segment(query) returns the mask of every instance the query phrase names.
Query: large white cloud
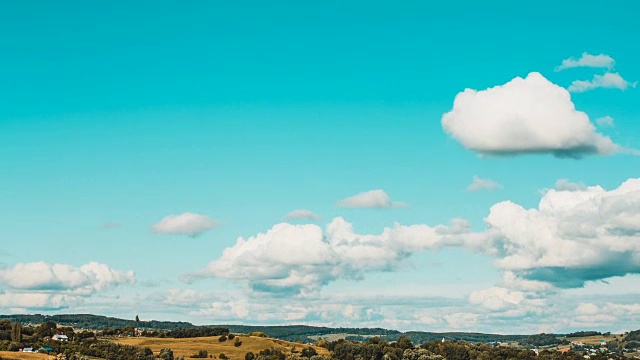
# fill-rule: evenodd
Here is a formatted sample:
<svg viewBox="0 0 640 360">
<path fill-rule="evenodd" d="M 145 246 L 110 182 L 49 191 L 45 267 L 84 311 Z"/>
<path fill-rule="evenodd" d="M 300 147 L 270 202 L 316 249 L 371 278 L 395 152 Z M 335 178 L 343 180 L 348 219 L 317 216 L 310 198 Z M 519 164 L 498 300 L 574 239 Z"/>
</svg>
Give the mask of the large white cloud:
<svg viewBox="0 0 640 360">
<path fill-rule="evenodd" d="M 569 91 L 578 93 L 600 88 L 604 88 L 624 90 L 630 87 L 634 89 L 637 85 L 637 82 L 631 83 L 623 78 L 619 73 L 606 72 L 604 75 L 594 75 L 592 80 L 576 80 L 572 82 L 568 88 Z"/>
<path fill-rule="evenodd" d="M 610 138 L 598 133 L 586 113 L 576 110 L 567 90 L 551 82 L 535 71 L 524 78 L 517 77 L 503 85 L 480 91 L 467 89 L 456 96 L 452 110 L 442 116 L 442 126 L 445 131 L 467 148 L 482 154 L 505 155 L 528 153 L 549 153 L 559 156 L 579 157 L 588 154 L 612 154 L 618 150 L 618 146 L 614 144 Z"/>
<path fill-rule="evenodd" d="M 50 264 L 43 262 L 35 262 L 33 263 L 19 263 L 10 268 L 0 269 L 0 282 L 13 289 L 22 290 L 41 290 L 64 291 L 82 294 L 88 294 L 115 286 L 135 283 L 135 277 L 132 271 L 125 272 L 112 269 L 108 265 L 93 262 L 77 267 L 65 264 Z"/>
<path fill-rule="evenodd" d="M 218 221 L 213 219 L 208 216 L 194 213 L 187 212 L 177 215 L 170 215 L 165 217 L 159 222 L 153 225 L 152 228 L 156 233 L 163 234 L 186 235 L 194 237 L 199 235 L 216 227 L 219 223 Z"/>
<path fill-rule="evenodd" d="M 559 287 L 581 287 L 587 281 L 596 280 L 633 273 L 640 273 L 640 179 L 630 179 L 616 189 L 609 191 L 597 186 L 583 188 L 577 187 L 561 191 L 553 190 L 546 192 L 536 209 L 527 209 L 508 201 L 494 205 L 486 219 L 488 240 L 486 251 L 496 257 L 495 264 L 501 269 L 513 272 L 526 279 L 547 282 Z"/>
<path fill-rule="evenodd" d="M 379 234 L 358 234 L 351 224 L 342 218 L 334 218 L 324 230 L 319 226 L 311 224 L 306 225 L 278 224 L 268 231 L 247 239 L 241 238 L 201 271 L 189 274 L 190 278 L 211 277 L 234 279 L 244 282 L 252 291 L 308 295 L 338 279 L 361 279 L 369 272 L 396 271 L 407 257 L 416 252 L 447 247 L 460 247 L 492 257 L 494 266 L 504 274 L 503 282 L 490 291 L 477 293 L 472 298 L 475 303 L 487 309 L 510 309 L 515 299 L 521 299 L 531 312 L 541 307 L 540 297 L 562 288 L 576 288 L 584 286 L 587 282 L 640 273 L 640 179 L 630 179 L 616 189 L 608 191 L 598 186 L 572 186 L 567 182 L 563 182 L 562 190 L 548 190 L 543 196 L 538 207 L 529 209 L 509 201 L 500 202 L 492 206 L 485 220 L 486 230 L 472 231 L 468 222 L 456 218 L 448 225 L 396 225 L 386 228 Z"/>
<path fill-rule="evenodd" d="M 326 231 L 316 225 L 294 225 L 286 223 L 277 224 L 267 232 L 247 239 L 239 238 L 234 246 L 225 249 L 221 257 L 211 263 L 203 270 L 189 275 L 189 277 L 213 277 L 246 280 L 253 291 L 282 292 L 307 294 L 330 282 L 340 278 L 360 279 L 366 272 L 394 270 L 410 253 L 429 248 L 435 248 L 459 241 L 458 235 L 469 231 L 467 222 L 454 221 L 451 226 L 442 226 L 432 227 L 425 225 L 404 226 L 397 224 L 376 235 L 365 235 L 356 233 L 352 225 L 339 216 L 327 225 Z"/>
<path fill-rule="evenodd" d="M 384 208 L 401 207 L 407 207 L 407 204 L 400 202 L 391 201 L 389 196 L 385 191 L 378 189 L 357 194 L 339 201 L 337 202 L 336 206 L 346 208 L 376 208 L 380 209 Z"/>
<path fill-rule="evenodd" d="M 34 262 L 32 263 L 19 263 L 11 267 L 0 269 L 0 283 L 6 290 L 0 294 L 0 308 L 18 307 L 28 309 L 58 309 L 67 307 L 72 304 L 77 304 L 87 297 L 110 288 L 122 285 L 133 285 L 136 281 L 133 271 L 121 271 L 113 269 L 104 264 L 93 262 L 77 267 L 65 264 L 50 264 L 43 262 Z"/>
<path fill-rule="evenodd" d="M 615 60 L 610 56 L 606 54 L 602 54 L 594 55 L 584 52 L 581 57 L 577 59 L 572 57 L 562 61 L 562 64 L 556 67 L 555 70 L 559 71 L 571 68 L 580 67 L 603 68 L 609 69 L 613 68 L 615 64 Z"/>
</svg>

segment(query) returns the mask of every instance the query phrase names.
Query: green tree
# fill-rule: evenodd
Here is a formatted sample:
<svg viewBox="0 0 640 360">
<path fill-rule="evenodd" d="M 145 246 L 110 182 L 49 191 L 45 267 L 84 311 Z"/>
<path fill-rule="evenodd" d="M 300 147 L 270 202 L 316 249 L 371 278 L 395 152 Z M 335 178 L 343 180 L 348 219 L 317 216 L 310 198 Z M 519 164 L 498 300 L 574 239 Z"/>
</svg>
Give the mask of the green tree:
<svg viewBox="0 0 640 360">
<path fill-rule="evenodd" d="M 13 342 L 20 343 L 22 340 L 21 327 L 20 323 L 17 322 L 12 324 L 11 333 L 11 341 Z"/>
<path fill-rule="evenodd" d="M 306 358 L 310 358 L 313 356 L 317 355 L 317 351 L 312 347 L 306 347 L 308 348 L 304 348 L 301 353 L 301 357 Z"/>
</svg>

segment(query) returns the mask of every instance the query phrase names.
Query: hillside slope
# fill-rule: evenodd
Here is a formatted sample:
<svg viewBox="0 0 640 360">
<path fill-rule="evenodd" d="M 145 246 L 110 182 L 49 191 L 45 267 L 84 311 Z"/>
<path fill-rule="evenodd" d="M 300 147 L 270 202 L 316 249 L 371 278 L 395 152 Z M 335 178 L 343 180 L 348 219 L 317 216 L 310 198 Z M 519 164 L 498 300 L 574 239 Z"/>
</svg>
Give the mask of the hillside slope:
<svg viewBox="0 0 640 360">
<path fill-rule="evenodd" d="M 291 353 L 292 349 L 297 352 L 308 346 L 282 340 L 242 335 L 236 337 L 242 341 L 242 345 L 238 347 L 234 346 L 235 339 L 220 342 L 218 337 L 184 338 L 186 339 L 162 338 L 148 338 L 142 337 L 124 338 L 113 340 L 117 343 L 142 347 L 148 347 L 157 355 L 162 348 L 171 348 L 176 356 L 183 356 L 187 358 L 197 353 L 202 350 L 205 350 L 216 359 L 222 353 L 232 360 L 244 360 L 246 352 L 252 352 L 256 354 L 262 350 L 274 348 L 279 350 L 286 354 Z M 326 349 L 314 346 L 317 352 L 326 355 L 330 354 Z"/>
</svg>

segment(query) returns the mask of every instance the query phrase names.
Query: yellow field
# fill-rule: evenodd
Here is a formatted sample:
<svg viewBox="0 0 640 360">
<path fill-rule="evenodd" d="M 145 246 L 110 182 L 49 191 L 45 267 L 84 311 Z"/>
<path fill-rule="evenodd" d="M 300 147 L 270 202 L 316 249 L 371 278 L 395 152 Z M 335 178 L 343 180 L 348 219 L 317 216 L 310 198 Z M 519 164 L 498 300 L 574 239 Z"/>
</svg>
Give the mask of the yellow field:
<svg viewBox="0 0 640 360">
<path fill-rule="evenodd" d="M 262 350 L 272 348 L 278 349 L 286 354 L 291 353 L 292 346 L 295 346 L 295 351 L 298 352 L 308 346 L 300 344 L 274 339 L 241 335 L 236 337 L 242 341 L 242 345 L 239 348 L 234 346 L 235 339 L 223 342 L 219 342 L 218 337 L 208 337 L 177 339 L 169 338 L 150 338 L 140 337 L 116 339 L 117 343 L 149 348 L 157 355 L 162 348 L 170 348 L 174 351 L 174 356 L 183 356 L 187 358 L 192 355 L 196 354 L 201 350 L 205 350 L 216 359 L 223 353 L 232 360 L 244 360 L 245 354 L 248 352 L 258 353 Z M 326 349 L 313 346 L 319 354 L 330 355 Z"/>
<path fill-rule="evenodd" d="M 45 354 L 33 353 L 11 352 L 0 351 L 0 358 L 8 360 L 43 360 L 56 359 L 53 357 Z"/>
<path fill-rule="evenodd" d="M 591 346 L 599 345 L 601 340 L 605 340 L 607 343 L 616 340 L 620 340 L 625 337 L 622 335 L 611 334 L 606 336 L 604 335 L 599 335 L 586 337 L 582 337 L 560 338 L 572 342 L 581 342 L 587 345 L 593 345 Z M 561 345 L 556 348 L 561 351 L 570 349 L 572 345 Z"/>
<path fill-rule="evenodd" d="M 564 338 L 567 340 L 573 342 L 581 342 L 585 344 L 591 345 L 595 345 L 599 344 L 601 340 L 605 340 L 606 342 L 610 342 L 616 340 L 621 340 L 625 337 L 623 335 L 610 334 L 612 335 L 600 335 L 585 337 L 580 337 Z"/>
</svg>

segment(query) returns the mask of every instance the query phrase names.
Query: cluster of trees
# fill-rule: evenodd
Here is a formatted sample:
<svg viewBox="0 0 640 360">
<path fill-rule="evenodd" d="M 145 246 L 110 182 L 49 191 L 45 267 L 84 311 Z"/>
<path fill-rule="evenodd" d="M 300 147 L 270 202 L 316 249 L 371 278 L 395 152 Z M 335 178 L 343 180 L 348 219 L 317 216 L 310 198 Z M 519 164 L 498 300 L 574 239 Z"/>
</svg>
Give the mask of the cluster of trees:
<svg viewBox="0 0 640 360">
<path fill-rule="evenodd" d="M 314 341 L 311 337 L 324 336 L 334 334 L 344 334 L 363 335 L 374 335 L 381 336 L 394 335 L 399 336 L 401 333 L 395 330 L 390 330 L 379 328 L 333 328 L 301 325 L 279 326 L 258 326 L 236 325 L 214 325 L 216 326 L 227 327 L 231 332 L 247 334 L 254 333 L 263 333 L 270 337 L 295 342 L 310 343 Z"/>
<path fill-rule="evenodd" d="M 132 326 L 136 327 L 141 326 L 147 329 L 164 330 L 172 330 L 194 328 L 196 326 L 188 322 L 152 321 L 139 321 L 122 319 L 88 314 L 74 314 L 46 315 L 36 314 L 34 315 L 0 315 L 0 319 L 6 319 L 12 322 L 18 322 L 24 325 L 29 324 L 39 324 L 50 321 L 65 326 L 72 326 L 76 328 L 99 330 L 103 330 L 109 328 L 122 328 L 128 326 Z"/>
<path fill-rule="evenodd" d="M 361 359 L 372 360 L 504 360 L 512 359 L 527 360 L 583 360 L 583 354 L 570 351 L 564 353 L 555 351 L 543 350 L 537 355 L 535 351 L 506 347 L 497 347 L 489 346 L 483 343 L 471 343 L 460 341 L 435 341 L 422 344 L 419 348 L 415 348 L 409 339 L 405 337 L 394 343 L 389 343 L 379 338 L 373 338 L 361 343 L 342 340 L 329 343 L 328 347 L 332 352 L 332 360 L 357 360 Z M 610 359 L 621 360 L 626 358 L 621 354 L 596 354 L 591 356 L 591 360 L 601 360 Z"/>
<path fill-rule="evenodd" d="M 636 330 L 628 333 L 624 339 L 624 341 L 628 342 L 633 341 L 640 341 L 640 330 Z"/>
<path fill-rule="evenodd" d="M 541 334 L 532 335 L 524 339 L 523 339 L 518 342 L 520 346 L 535 347 L 552 346 L 559 345 L 565 345 L 570 343 L 569 341 L 560 339 L 554 334 L 547 334 L 543 333 Z"/>
<path fill-rule="evenodd" d="M 140 335 L 146 337 L 173 338 L 190 338 L 216 336 L 225 336 L 229 333 L 229 329 L 225 328 L 201 327 L 194 327 L 194 328 L 170 330 L 171 331 L 154 331 L 144 330 L 140 332 Z M 98 336 L 135 336 L 137 335 L 134 327 L 130 325 L 122 328 L 108 328 L 98 332 Z"/>
<path fill-rule="evenodd" d="M 332 358 L 338 360 L 353 360 L 357 359 L 378 360 L 397 360 L 401 359 L 405 350 L 414 348 L 413 343 L 406 337 L 401 337 L 395 342 L 389 343 L 379 337 L 374 337 L 364 342 L 356 342 L 341 340 L 330 342 L 327 347 L 332 353 Z"/>
<path fill-rule="evenodd" d="M 29 346 L 41 345 L 46 343 L 45 339 L 48 339 L 55 334 L 62 334 L 66 335 L 71 339 L 77 338 L 80 339 L 84 338 L 95 337 L 95 334 L 88 332 L 83 332 L 75 333 L 72 327 L 58 327 L 54 322 L 45 322 L 37 326 L 23 326 L 19 323 L 11 321 L 3 318 L 0 322 L 0 351 L 14 351 Z"/>
<path fill-rule="evenodd" d="M 570 333 L 565 335 L 565 337 L 569 338 L 580 337 L 585 337 L 601 335 L 603 334 L 601 332 L 593 331 L 580 331 L 578 332 Z"/>
<path fill-rule="evenodd" d="M 416 344 L 420 344 L 440 340 L 444 338 L 447 340 L 457 340 L 471 342 L 482 342 L 486 343 L 493 342 L 512 342 L 521 340 L 528 337 L 527 335 L 501 335 L 495 334 L 473 333 L 461 332 L 443 333 L 425 332 L 411 331 L 399 334 L 383 336 L 382 338 L 387 341 L 396 341 L 401 336 L 406 337 Z"/>
</svg>

